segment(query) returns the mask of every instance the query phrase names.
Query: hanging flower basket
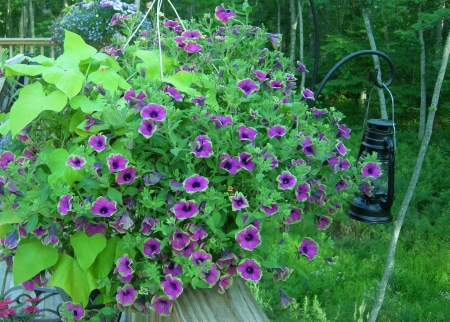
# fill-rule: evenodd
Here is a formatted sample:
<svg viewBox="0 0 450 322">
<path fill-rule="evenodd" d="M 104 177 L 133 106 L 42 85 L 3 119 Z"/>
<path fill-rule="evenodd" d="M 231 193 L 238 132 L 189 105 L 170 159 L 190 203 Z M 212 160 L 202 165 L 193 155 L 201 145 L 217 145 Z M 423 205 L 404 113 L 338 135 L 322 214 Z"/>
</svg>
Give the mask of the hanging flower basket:
<svg viewBox="0 0 450 322">
<path fill-rule="evenodd" d="M 15 284 L 27 285 L 45 271 L 51 274 L 47 285 L 59 287 L 70 295 L 73 305 L 86 306 L 91 292 L 98 289 L 99 294 L 94 302 L 122 311 L 128 309 L 136 313 L 169 315 L 184 290 L 213 289 L 223 294 L 239 279 L 256 282 L 264 278 L 279 283 L 288 278 L 294 267 L 286 264 L 290 253 L 298 253 L 296 267 L 318 255 L 321 232 L 330 225 L 342 202 L 358 188 L 354 183 L 361 176 L 352 167 L 343 140 L 348 138 L 350 130 L 341 123 L 343 115 L 334 109 L 310 109 L 306 103 L 314 97 L 310 90 L 297 88 L 295 73 L 289 71 L 289 61 L 278 50 L 270 50 L 269 38 L 263 29 L 240 23 L 233 10 L 217 7 L 215 13 L 195 22 L 156 16 L 153 30 L 134 40 L 131 32 L 139 22 L 138 16 L 116 18 L 126 37 L 115 38 L 116 42 L 99 53 L 76 34 L 65 30 L 64 53 L 55 60 L 41 56 L 31 59 L 39 65 L 12 65 L 3 67 L 6 76 L 26 75 L 31 77 L 30 84 L 22 88 L 15 103 L 0 129 L 22 142 L 22 148 L 0 154 L 0 179 L 2 210 L 0 214 L 2 258 L 11 261 Z M 66 306 L 65 317 L 73 317 L 74 311 Z M 284 296 L 283 306 L 293 300 Z"/>
</svg>

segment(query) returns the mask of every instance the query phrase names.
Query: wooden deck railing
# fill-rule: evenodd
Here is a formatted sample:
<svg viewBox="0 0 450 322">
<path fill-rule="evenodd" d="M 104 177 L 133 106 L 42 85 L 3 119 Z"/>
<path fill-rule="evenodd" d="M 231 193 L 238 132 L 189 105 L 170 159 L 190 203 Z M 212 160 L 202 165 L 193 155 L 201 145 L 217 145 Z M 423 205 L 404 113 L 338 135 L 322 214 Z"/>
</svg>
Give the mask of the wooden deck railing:
<svg viewBox="0 0 450 322">
<path fill-rule="evenodd" d="M 9 58 L 11 58 L 17 54 L 23 54 L 27 53 L 39 55 L 45 55 L 54 58 L 55 56 L 55 50 L 54 45 L 49 42 L 51 38 L 0 38 L 0 60 L 3 54 L 2 49 L 7 48 L 9 52 Z"/>
</svg>

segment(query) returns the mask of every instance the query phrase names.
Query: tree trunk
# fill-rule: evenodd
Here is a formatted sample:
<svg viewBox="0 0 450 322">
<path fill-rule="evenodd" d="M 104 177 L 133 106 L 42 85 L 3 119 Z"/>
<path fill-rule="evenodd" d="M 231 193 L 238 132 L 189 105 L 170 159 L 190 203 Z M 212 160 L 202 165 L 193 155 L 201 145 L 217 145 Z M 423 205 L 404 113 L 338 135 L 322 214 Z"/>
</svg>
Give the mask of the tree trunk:
<svg viewBox="0 0 450 322">
<path fill-rule="evenodd" d="M 425 80 L 426 70 L 426 64 L 425 45 L 423 31 L 423 27 L 419 31 L 419 40 L 421 48 L 420 65 L 420 74 L 421 84 L 420 99 L 421 97 L 420 104 L 420 112 L 419 133 L 419 140 L 423 139 L 425 131 L 426 117 L 426 84 Z M 419 17 L 422 11 L 421 6 L 419 6 Z M 419 23 L 420 25 L 423 19 L 419 18 Z"/>
<path fill-rule="evenodd" d="M 140 0 L 135 0 L 135 4 L 137 7 L 139 11 L 140 9 Z"/>
<path fill-rule="evenodd" d="M 29 13 L 30 21 L 29 25 L 30 29 L 30 36 L 31 38 L 35 38 L 35 31 L 34 16 L 34 12 L 33 1 L 31 0 L 29 0 Z"/>
<path fill-rule="evenodd" d="M 303 10 L 303 6 L 304 4 L 302 0 L 298 0 L 298 6 L 299 26 L 299 59 L 303 64 L 304 60 L 304 39 Z M 303 89 L 305 84 L 305 80 L 306 76 L 305 73 L 301 73 L 301 81 L 300 88 Z"/>
<path fill-rule="evenodd" d="M 11 37 L 11 0 L 8 0 L 7 7 L 6 24 L 5 33 L 4 37 Z"/>
<path fill-rule="evenodd" d="M 441 88 L 446 70 L 450 53 L 450 32 L 449 32 L 444 49 L 441 65 L 436 82 L 431 105 L 428 115 L 424 137 L 420 149 L 412 177 L 404 199 L 401 206 L 397 220 L 394 224 L 394 228 L 389 249 L 388 257 L 382 278 L 380 282 L 377 297 L 373 308 L 369 318 L 369 322 L 376 322 L 379 311 L 383 303 L 385 293 L 390 276 L 394 265 L 395 253 L 399 235 L 404 219 L 418 181 L 422 166 L 433 129 L 433 124 L 438 104 Z"/>
<path fill-rule="evenodd" d="M 291 25 L 290 36 L 290 51 L 291 69 L 293 69 L 295 64 L 295 60 L 296 46 L 295 47 L 296 41 L 296 36 L 297 22 L 296 15 L 295 4 L 294 0 L 289 0 L 291 17 L 290 18 Z"/>
<path fill-rule="evenodd" d="M 277 0 L 277 32 L 280 36 L 281 32 L 281 8 L 280 1 L 282 0 Z M 282 53 L 283 51 L 283 40 L 280 43 L 280 47 L 279 49 Z"/>
<path fill-rule="evenodd" d="M 365 26 L 367 35 L 368 35 L 371 50 L 377 50 L 376 45 L 371 26 L 369 15 L 367 9 L 363 8 L 362 12 Z M 380 104 L 381 119 L 388 119 L 388 116 L 386 108 L 386 102 L 384 94 L 384 90 L 380 88 L 377 88 Z M 381 76 L 380 62 L 378 56 L 373 55 L 375 69 L 378 69 L 379 72 L 377 77 L 379 82 L 382 83 Z"/>
</svg>

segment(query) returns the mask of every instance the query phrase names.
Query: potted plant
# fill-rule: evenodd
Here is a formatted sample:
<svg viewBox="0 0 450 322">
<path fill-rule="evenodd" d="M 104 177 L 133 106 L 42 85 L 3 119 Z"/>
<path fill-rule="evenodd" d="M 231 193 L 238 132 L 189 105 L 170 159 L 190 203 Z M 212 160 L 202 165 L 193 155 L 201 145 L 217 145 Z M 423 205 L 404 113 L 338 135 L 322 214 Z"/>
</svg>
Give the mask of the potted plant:
<svg viewBox="0 0 450 322">
<path fill-rule="evenodd" d="M 249 281 L 272 278 L 276 281 L 285 280 L 294 268 L 286 265 L 286 254 L 296 252 L 304 259 L 311 260 L 318 255 L 318 245 L 311 231 L 301 236 L 290 234 L 290 228 L 305 220 L 314 221 L 319 231 L 327 228 L 345 200 L 358 188 L 355 183 L 360 177 L 342 140 L 348 138 L 350 130 L 340 122 L 344 115 L 333 109 L 310 109 L 306 102 L 314 98 L 309 89 L 297 89 L 295 74 L 289 72 L 289 61 L 278 50 L 268 50 L 269 38 L 263 29 L 239 23 L 233 11 L 220 7 L 199 21 L 170 20 L 157 15 L 156 28 L 129 44 L 126 37 L 115 37 L 116 43 L 99 52 L 74 33 L 65 30 L 64 53 L 55 60 L 40 56 L 30 60 L 40 64 L 3 66 L 6 76 L 25 75 L 31 77 L 30 84 L 22 88 L 15 103 L 0 129 L 23 143 L 22 149 L 0 154 L 0 181 L 2 204 L 0 223 L 2 258 L 11 264 L 15 283 L 30 289 L 41 283 L 61 287 L 74 301 L 66 305 L 65 314 L 79 319 L 93 289 L 100 291 L 95 303 L 109 304 L 120 310 L 127 308 L 147 315 L 152 310 L 164 315 L 170 314 L 173 303 L 186 287 L 209 288 L 216 286 L 222 294 L 239 278 Z M 130 17 L 119 16 L 118 21 L 126 32 Z M 283 294 L 283 305 L 292 300 Z M 300 62 L 298 72 L 306 71 Z M 52 276 L 46 282 L 44 272 Z"/>
</svg>

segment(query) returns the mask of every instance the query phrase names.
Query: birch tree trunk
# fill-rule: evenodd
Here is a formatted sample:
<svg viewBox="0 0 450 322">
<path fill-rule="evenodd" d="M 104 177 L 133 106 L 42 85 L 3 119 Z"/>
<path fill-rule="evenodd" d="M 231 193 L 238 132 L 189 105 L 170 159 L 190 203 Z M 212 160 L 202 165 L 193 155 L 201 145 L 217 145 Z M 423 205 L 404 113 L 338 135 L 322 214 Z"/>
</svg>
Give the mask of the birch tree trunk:
<svg viewBox="0 0 450 322">
<path fill-rule="evenodd" d="M 29 0 L 29 11 L 30 25 L 29 23 L 30 31 L 30 36 L 31 38 L 35 38 L 35 32 L 34 15 L 34 10 L 33 1 L 31 0 Z"/>
<path fill-rule="evenodd" d="M 299 59 L 303 64 L 304 58 L 304 39 L 303 12 L 303 6 L 304 4 L 302 0 L 298 0 L 298 6 L 299 26 Z M 301 73 L 301 81 L 300 88 L 302 89 L 304 88 L 306 76 L 305 73 Z"/>
<path fill-rule="evenodd" d="M 369 39 L 370 46 L 371 50 L 377 50 L 376 45 L 371 26 L 369 15 L 366 8 L 363 8 L 362 11 L 366 32 Z M 377 88 L 380 103 L 380 107 L 381 117 L 384 119 L 388 119 L 388 116 L 386 108 L 386 102 L 384 94 L 384 90 L 380 88 Z M 381 76 L 380 61 L 378 56 L 373 55 L 375 69 L 378 69 L 379 72 L 377 77 L 379 82 L 382 83 Z"/>
<path fill-rule="evenodd" d="M 6 27 L 5 32 L 6 32 L 4 36 L 6 38 L 7 36 L 11 37 L 11 0 L 8 0 L 7 7 L 6 23 Z"/>
<path fill-rule="evenodd" d="M 421 81 L 420 102 L 420 111 L 419 132 L 419 140 L 423 139 L 425 131 L 426 117 L 426 84 L 425 80 L 426 68 L 425 42 L 424 41 L 423 28 L 421 28 L 418 33 L 419 33 L 419 40 L 421 48 L 420 65 L 420 77 Z M 423 23 L 420 15 L 422 11 L 421 6 L 419 6 L 419 24 Z"/>
<path fill-rule="evenodd" d="M 139 11 L 140 9 L 140 0 L 135 0 L 135 4 L 137 7 Z"/>
<path fill-rule="evenodd" d="M 280 36 L 281 32 L 281 8 L 280 1 L 282 0 L 277 0 L 277 32 Z M 283 40 L 280 44 L 280 51 L 283 52 Z"/>
<path fill-rule="evenodd" d="M 291 69 L 293 69 L 295 64 L 296 42 L 296 36 L 297 22 L 296 15 L 295 4 L 294 0 L 289 0 L 291 17 L 290 18 L 291 25 L 290 36 L 290 51 Z"/>
<path fill-rule="evenodd" d="M 428 115 L 424 137 L 422 141 L 418 156 L 412 177 L 404 199 L 401 206 L 397 220 L 394 224 L 394 228 L 389 249 L 388 257 L 382 278 L 380 282 L 377 296 L 375 303 L 369 318 L 369 322 L 376 322 L 378 314 L 383 302 L 386 289 L 394 265 L 395 253 L 397 244 L 401 228 L 416 186 L 418 181 L 422 166 L 432 133 L 434 120 L 437 109 L 441 88 L 446 70 L 450 53 L 450 33 L 449 31 L 445 45 L 440 68 L 437 78 L 431 104 Z"/>
</svg>

